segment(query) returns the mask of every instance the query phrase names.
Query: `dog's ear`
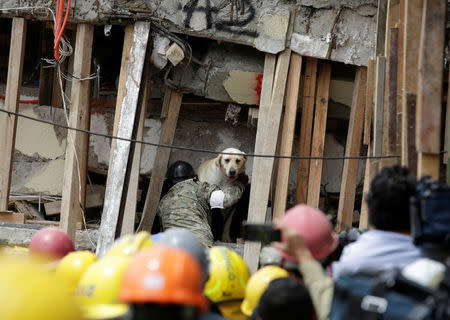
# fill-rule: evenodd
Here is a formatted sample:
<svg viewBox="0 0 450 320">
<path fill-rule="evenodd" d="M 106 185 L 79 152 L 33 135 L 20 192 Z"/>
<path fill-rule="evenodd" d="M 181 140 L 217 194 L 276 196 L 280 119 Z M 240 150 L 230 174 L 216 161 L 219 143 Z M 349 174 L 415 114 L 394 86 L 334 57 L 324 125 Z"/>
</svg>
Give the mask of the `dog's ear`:
<svg viewBox="0 0 450 320">
<path fill-rule="evenodd" d="M 222 164 L 221 166 L 222 154 L 219 154 L 215 159 L 215 163 L 218 168 L 221 168 Z"/>
</svg>

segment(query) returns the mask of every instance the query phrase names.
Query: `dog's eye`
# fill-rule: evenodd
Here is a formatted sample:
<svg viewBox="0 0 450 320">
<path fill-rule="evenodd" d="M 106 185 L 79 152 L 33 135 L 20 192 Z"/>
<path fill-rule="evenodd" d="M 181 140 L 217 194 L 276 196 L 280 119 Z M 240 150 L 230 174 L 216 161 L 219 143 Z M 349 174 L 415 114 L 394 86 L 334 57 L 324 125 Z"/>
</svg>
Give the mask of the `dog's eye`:
<svg viewBox="0 0 450 320">
<path fill-rule="evenodd" d="M 236 162 L 238 164 L 239 164 L 241 160 L 240 159 L 236 159 L 235 163 Z"/>
<path fill-rule="evenodd" d="M 225 163 L 229 163 L 230 161 L 230 159 L 225 159 Z"/>
</svg>

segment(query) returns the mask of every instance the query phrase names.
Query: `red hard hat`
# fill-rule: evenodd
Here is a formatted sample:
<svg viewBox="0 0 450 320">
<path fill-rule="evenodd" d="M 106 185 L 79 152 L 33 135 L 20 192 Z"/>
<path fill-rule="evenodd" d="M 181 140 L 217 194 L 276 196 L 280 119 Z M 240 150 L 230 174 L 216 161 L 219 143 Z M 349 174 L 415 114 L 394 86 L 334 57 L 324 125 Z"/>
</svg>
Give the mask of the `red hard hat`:
<svg viewBox="0 0 450 320">
<path fill-rule="evenodd" d="M 310 207 L 306 205 L 297 205 L 286 212 L 282 220 L 283 224 L 295 230 L 303 236 L 308 247 L 315 259 L 323 258 L 333 252 L 336 248 L 339 241 L 338 236 L 332 229 L 331 224 L 323 212 L 315 208 Z M 282 251 L 279 251 L 283 258 L 294 261 L 296 259 Z"/>
<path fill-rule="evenodd" d="M 68 253 L 74 251 L 74 247 L 73 243 L 71 239 L 65 232 L 60 229 L 53 227 L 47 227 L 49 228 L 44 228 L 35 233 L 31 240 L 29 247 L 30 253 L 35 254 L 39 254 L 47 256 L 52 258 L 59 259 L 63 257 Z"/>
</svg>

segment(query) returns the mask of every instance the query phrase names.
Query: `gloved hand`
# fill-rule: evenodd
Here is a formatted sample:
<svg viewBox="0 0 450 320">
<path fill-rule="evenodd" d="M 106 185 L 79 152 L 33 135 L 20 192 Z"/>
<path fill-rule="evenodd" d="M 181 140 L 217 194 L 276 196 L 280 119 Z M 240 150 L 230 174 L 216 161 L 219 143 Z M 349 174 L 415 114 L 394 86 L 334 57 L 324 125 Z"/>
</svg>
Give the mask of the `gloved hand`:
<svg viewBox="0 0 450 320">
<path fill-rule="evenodd" d="M 241 182 L 244 186 L 248 185 L 249 178 L 247 174 L 243 173 L 241 174 L 240 174 L 236 180 L 237 181 Z"/>
</svg>

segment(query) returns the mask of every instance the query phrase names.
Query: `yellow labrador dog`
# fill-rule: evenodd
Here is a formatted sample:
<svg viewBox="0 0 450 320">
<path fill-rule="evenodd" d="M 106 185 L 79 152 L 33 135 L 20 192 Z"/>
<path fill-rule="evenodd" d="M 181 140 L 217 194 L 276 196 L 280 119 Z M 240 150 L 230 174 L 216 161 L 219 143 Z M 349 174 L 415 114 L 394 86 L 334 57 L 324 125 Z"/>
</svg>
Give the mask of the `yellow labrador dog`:
<svg viewBox="0 0 450 320">
<path fill-rule="evenodd" d="M 222 151 L 224 153 L 231 153 L 229 154 L 219 154 L 216 158 L 208 160 L 202 163 L 198 169 L 197 174 L 200 181 L 209 183 L 210 184 L 214 184 L 220 187 L 236 180 L 240 174 L 245 173 L 247 157 L 245 153 L 235 148 L 228 148 Z"/>
</svg>

